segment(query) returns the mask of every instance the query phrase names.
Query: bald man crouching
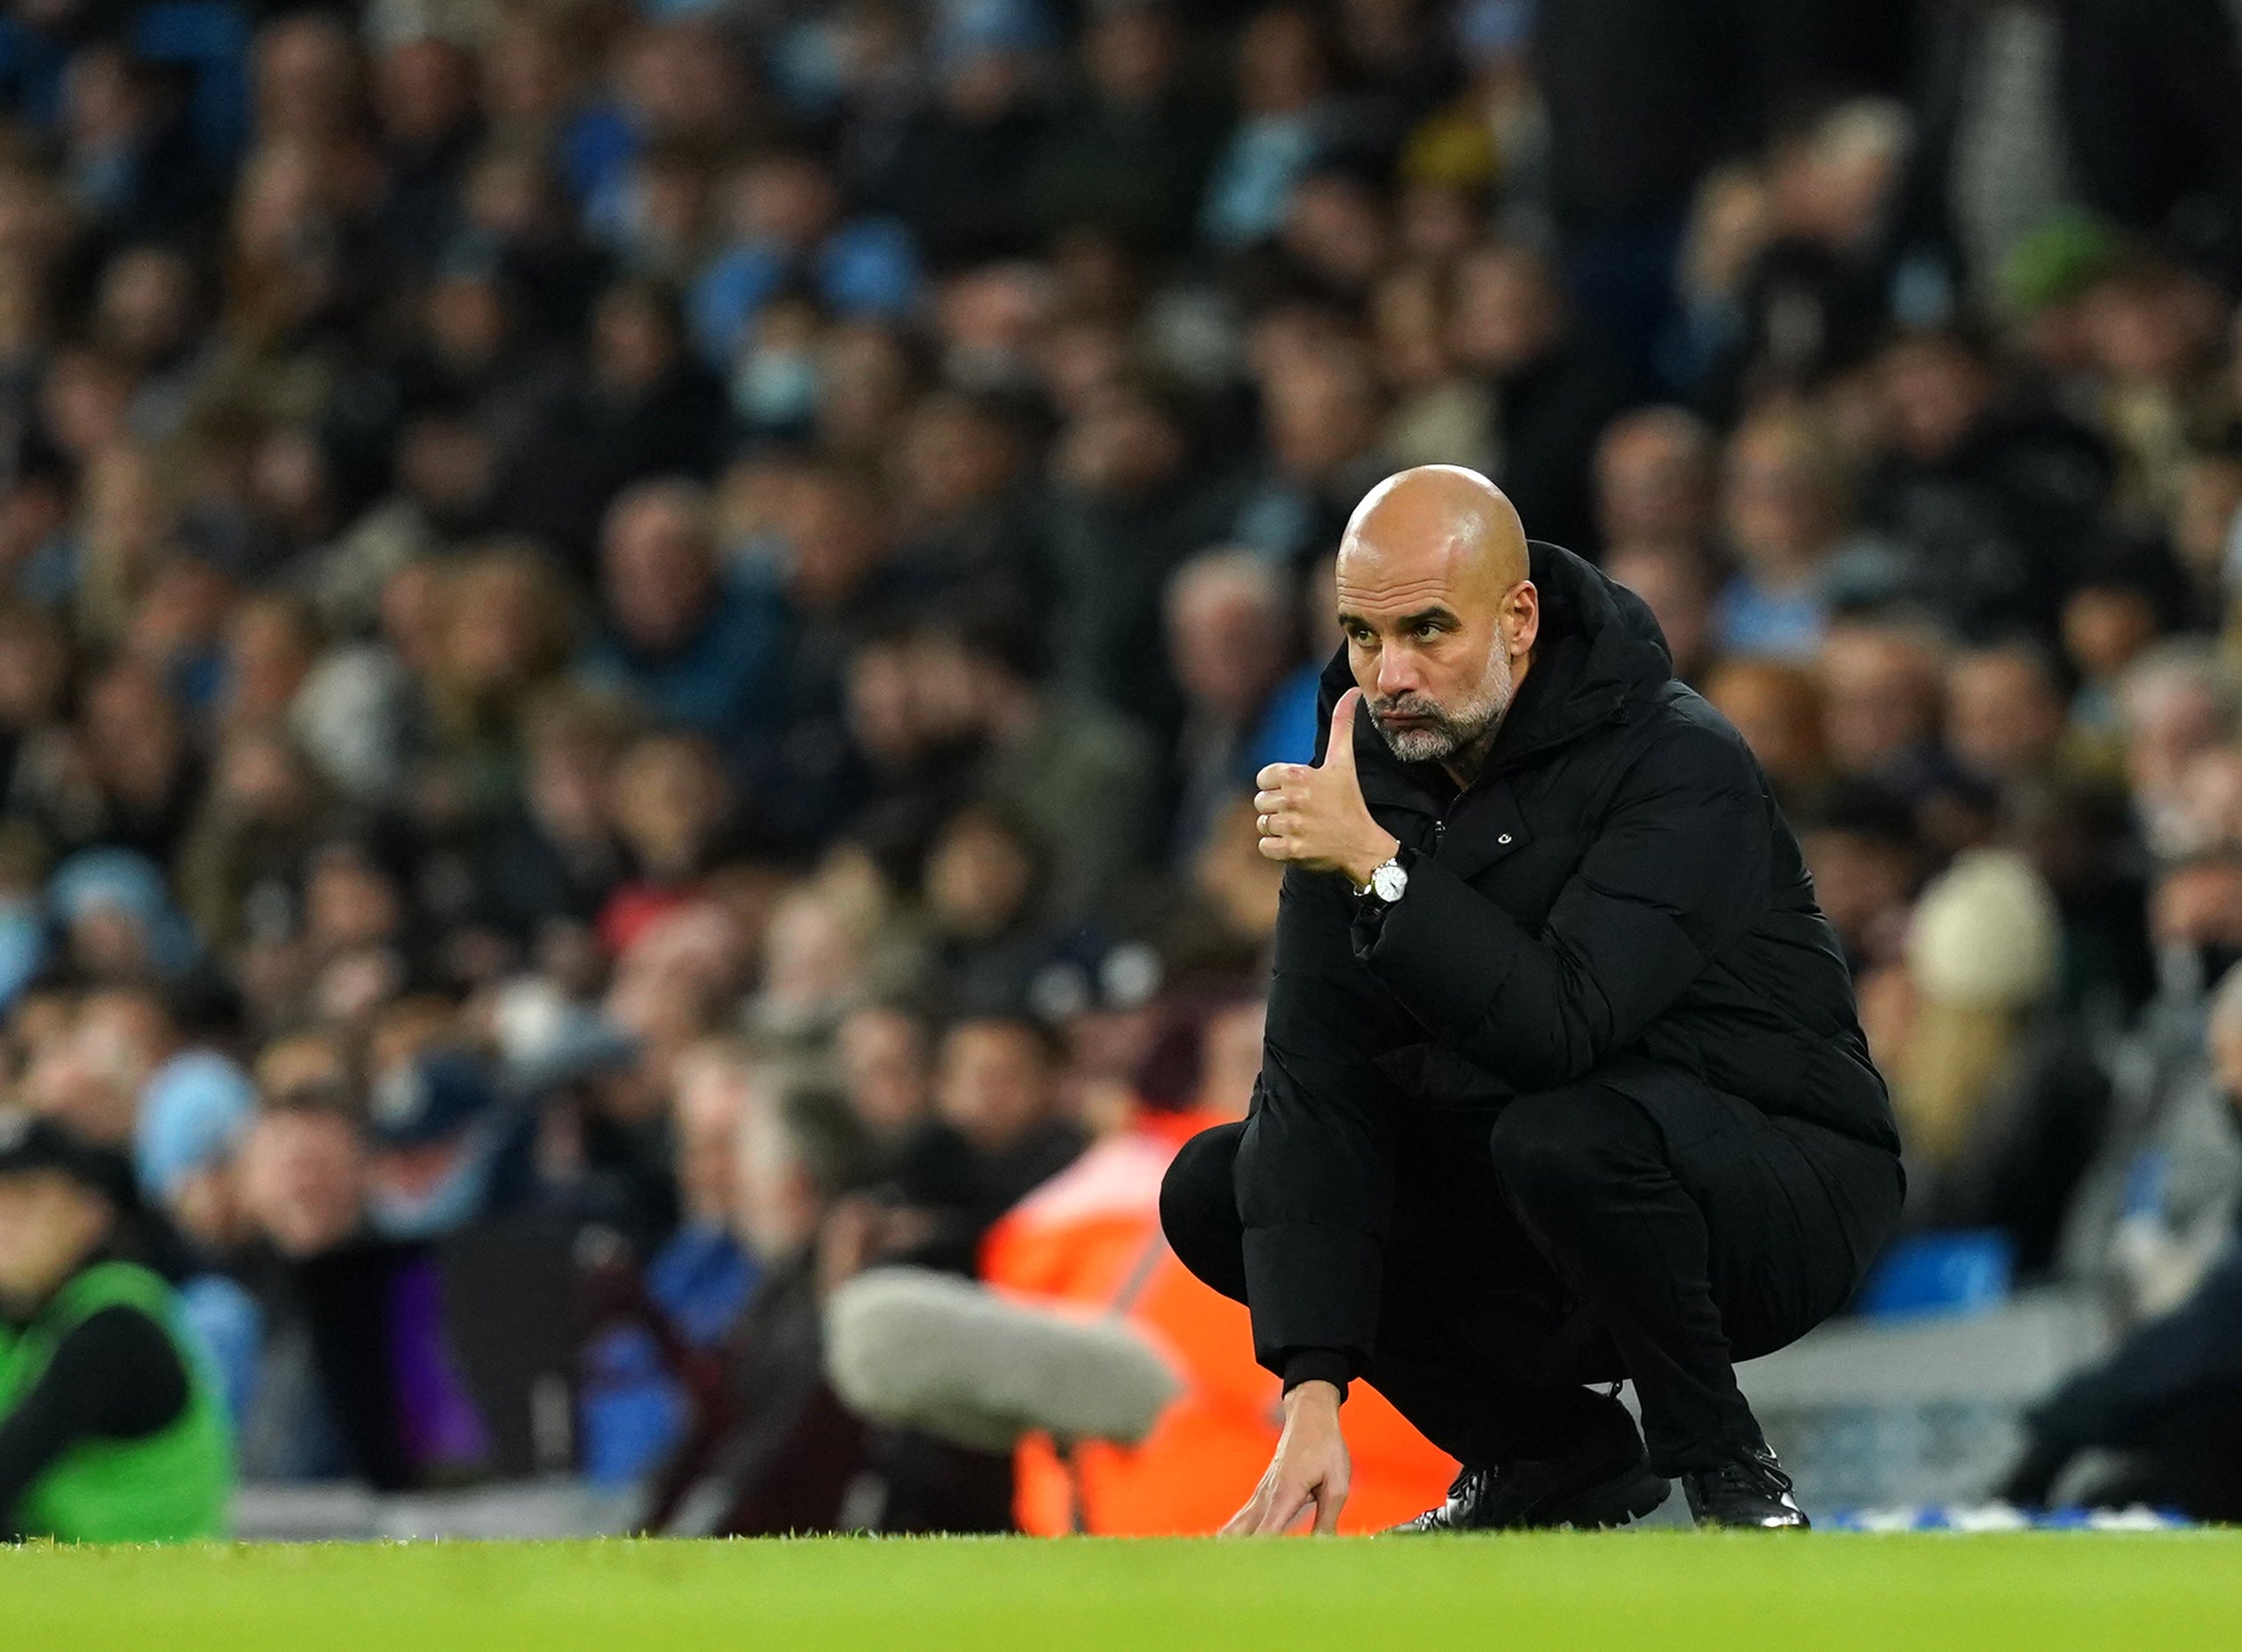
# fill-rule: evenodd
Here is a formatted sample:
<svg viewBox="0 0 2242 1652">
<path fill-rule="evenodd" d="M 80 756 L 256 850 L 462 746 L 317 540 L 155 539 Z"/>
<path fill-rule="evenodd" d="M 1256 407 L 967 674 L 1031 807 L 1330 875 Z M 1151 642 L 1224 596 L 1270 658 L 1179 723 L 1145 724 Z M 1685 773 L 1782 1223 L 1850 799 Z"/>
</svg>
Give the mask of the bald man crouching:
<svg viewBox="0 0 2242 1652">
<path fill-rule="evenodd" d="M 1229 1530 L 1334 1529 L 1349 1474 L 1339 1411 L 1351 1380 L 1367 1379 L 1464 1468 L 1446 1501 L 1411 1530 L 1620 1525 L 1658 1506 L 1678 1475 L 1699 1523 L 1777 1529 L 1807 1524 L 1737 1385 L 1731 1363 L 1790 1343 L 1847 1300 L 1900 1210 L 1904 1187 L 1890 1106 L 1859 1029 L 1845 962 L 1759 767 L 1733 728 L 1681 682 L 1644 605 L 1565 549 L 1527 541 L 1509 500 L 1476 472 L 1428 466 L 1389 478 L 1361 502 L 1341 543 L 1336 589 L 1346 647 L 1324 673 L 1319 766 L 1274 765 L 1259 775 L 1263 854 L 1287 863 L 1261 1078 L 1251 1117 L 1187 1143 L 1163 1186 L 1162 1224 L 1177 1255 L 1208 1284 L 1250 1306 L 1257 1357 L 1284 1379 L 1286 1423 L 1274 1461 Z M 1636 1384 L 1644 1431 L 1612 1395 L 1622 1377 Z"/>
</svg>

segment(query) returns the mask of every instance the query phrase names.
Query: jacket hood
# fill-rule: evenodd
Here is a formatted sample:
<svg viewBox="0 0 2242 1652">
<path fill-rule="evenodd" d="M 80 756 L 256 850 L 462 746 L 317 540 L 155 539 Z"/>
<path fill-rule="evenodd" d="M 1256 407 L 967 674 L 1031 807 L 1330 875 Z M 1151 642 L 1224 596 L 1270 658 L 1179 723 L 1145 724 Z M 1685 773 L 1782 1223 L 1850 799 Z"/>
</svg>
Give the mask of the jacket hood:
<svg viewBox="0 0 2242 1652">
<path fill-rule="evenodd" d="M 1630 703 L 1672 680 L 1672 658 L 1657 621 L 1643 599 L 1573 552 L 1546 541 L 1529 541 L 1529 573 L 1541 597 L 1541 619 L 1533 660 L 1489 757 L 1490 772 L 1556 747 L 1619 716 Z M 1320 674 L 1316 762 L 1321 762 L 1332 709 L 1353 681 L 1343 644 Z M 1415 769 L 1394 760 L 1368 717 L 1358 717 L 1357 756 L 1395 768 Z"/>
</svg>

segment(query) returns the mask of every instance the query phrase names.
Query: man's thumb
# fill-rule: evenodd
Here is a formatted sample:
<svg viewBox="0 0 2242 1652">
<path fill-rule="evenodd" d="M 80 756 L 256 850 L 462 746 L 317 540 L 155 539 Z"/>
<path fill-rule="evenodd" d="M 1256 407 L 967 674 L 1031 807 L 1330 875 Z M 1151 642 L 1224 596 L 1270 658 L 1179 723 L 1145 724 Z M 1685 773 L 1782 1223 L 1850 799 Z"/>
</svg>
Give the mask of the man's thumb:
<svg viewBox="0 0 2242 1652">
<path fill-rule="evenodd" d="M 1354 768 L 1353 729 L 1356 715 L 1363 696 L 1359 688 L 1350 688 L 1335 705 L 1332 715 L 1324 764 L 1325 768 L 1339 768 L 1351 771 Z"/>
</svg>

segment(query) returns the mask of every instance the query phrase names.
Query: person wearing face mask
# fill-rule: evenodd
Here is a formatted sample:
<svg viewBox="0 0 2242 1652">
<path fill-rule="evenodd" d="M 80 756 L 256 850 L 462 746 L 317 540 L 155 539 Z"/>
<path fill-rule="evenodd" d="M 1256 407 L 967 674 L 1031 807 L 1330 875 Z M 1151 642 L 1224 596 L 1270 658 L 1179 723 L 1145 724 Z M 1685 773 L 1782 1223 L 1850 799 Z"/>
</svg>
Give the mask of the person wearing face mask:
<svg viewBox="0 0 2242 1652">
<path fill-rule="evenodd" d="M 123 1219 L 134 1204 L 131 1167 L 121 1155 L 90 1144 L 49 1118 L 0 1112 L 0 1540 L 41 1536 L 70 1542 L 162 1542 L 219 1537 L 225 1531 L 234 1465 L 222 1404 L 193 1353 L 171 1289 L 156 1275 L 127 1259 Z"/>
<path fill-rule="evenodd" d="M 797 439 L 810 433 L 817 410 L 823 315 L 813 298 L 804 293 L 787 292 L 770 299 L 742 338 L 733 360 L 728 387 L 733 417 L 752 437 Z"/>
</svg>

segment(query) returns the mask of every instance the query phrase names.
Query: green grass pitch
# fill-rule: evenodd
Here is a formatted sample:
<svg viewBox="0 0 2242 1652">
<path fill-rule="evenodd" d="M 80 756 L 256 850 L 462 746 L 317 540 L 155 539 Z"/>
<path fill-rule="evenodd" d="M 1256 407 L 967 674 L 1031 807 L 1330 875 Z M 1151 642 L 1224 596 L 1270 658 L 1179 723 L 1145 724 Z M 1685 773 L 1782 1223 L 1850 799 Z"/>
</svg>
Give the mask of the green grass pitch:
<svg viewBox="0 0 2242 1652">
<path fill-rule="evenodd" d="M 1438 1539 L 1123 1542 L 943 1539 L 474 1544 L 0 1550 L 0 1647 L 10 1652 L 349 1652 L 461 1648 L 474 1652 L 652 1652 L 670 1648 L 940 1649 L 1224 1648 L 1230 1652 L 1367 1648 L 1640 1648 L 1646 1652 L 1763 1645 L 1812 1652 L 1914 1652 L 1920 1648 L 2242 1648 L 2242 1532 L 1770 1537 L 1680 1532 Z"/>
</svg>

